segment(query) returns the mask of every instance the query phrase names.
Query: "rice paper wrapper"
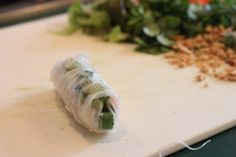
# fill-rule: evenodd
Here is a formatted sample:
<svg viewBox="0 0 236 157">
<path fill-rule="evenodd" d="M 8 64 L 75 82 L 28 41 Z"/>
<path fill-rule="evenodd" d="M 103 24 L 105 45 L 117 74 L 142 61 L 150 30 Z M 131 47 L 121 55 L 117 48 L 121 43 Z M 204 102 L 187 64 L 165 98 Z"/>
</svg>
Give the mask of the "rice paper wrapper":
<svg viewBox="0 0 236 157">
<path fill-rule="evenodd" d="M 100 76 L 91 66 L 87 58 L 83 55 L 80 55 L 74 58 L 70 58 L 56 64 L 53 68 L 51 72 L 51 79 L 57 91 L 62 98 L 65 103 L 66 108 L 73 116 L 75 120 L 90 131 L 98 133 L 106 132 L 113 129 L 117 126 L 118 110 L 118 98 L 116 94 L 107 84 Z"/>
</svg>

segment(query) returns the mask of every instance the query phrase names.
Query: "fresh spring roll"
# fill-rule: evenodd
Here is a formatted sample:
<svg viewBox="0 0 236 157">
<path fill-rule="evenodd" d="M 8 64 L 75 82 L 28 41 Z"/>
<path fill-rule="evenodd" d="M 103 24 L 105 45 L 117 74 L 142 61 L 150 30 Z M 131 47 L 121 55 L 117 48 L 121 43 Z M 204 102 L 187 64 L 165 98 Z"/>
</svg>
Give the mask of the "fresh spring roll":
<svg viewBox="0 0 236 157">
<path fill-rule="evenodd" d="M 66 59 L 65 61 L 59 63 L 54 66 L 51 73 L 51 77 L 52 81 L 56 88 L 59 94 L 62 98 L 65 103 L 66 108 L 73 116 L 75 120 L 85 127 L 91 131 L 99 133 L 101 132 L 105 132 L 114 128 L 117 122 L 118 106 L 118 100 L 117 96 L 114 92 L 101 78 L 97 73 L 91 66 L 87 58 L 83 55 L 79 55 L 78 57 Z"/>
</svg>

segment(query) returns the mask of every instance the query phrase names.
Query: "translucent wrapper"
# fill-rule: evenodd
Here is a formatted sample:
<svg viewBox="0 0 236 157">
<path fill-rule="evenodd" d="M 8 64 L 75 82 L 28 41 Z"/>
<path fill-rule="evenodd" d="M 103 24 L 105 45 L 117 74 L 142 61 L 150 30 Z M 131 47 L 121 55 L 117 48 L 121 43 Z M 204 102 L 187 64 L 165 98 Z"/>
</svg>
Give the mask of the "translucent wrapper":
<svg viewBox="0 0 236 157">
<path fill-rule="evenodd" d="M 101 78 L 97 73 L 91 66 L 87 58 L 83 55 L 79 55 L 78 57 L 66 59 L 66 60 L 59 63 L 54 66 L 51 73 L 51 79 L 57 90 L 59 94 L 62 98 L 66 105 L 66 109 L 72 114 L 75 120 L 85 127 L 91 131 L 99 133 L 100 132 L 105 132 L 114 129 L 117 123 L 118 107 L 118 100 L 117 96 L 114 92 Z"/>
</svg>

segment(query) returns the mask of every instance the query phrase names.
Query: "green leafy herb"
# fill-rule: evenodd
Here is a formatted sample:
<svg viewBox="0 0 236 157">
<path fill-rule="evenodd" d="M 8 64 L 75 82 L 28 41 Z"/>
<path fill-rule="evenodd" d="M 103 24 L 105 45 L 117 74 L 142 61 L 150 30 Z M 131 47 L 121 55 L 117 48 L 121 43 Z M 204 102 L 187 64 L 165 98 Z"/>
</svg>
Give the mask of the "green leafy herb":
<svg viewBox="0 0 236 157">
<path fill-rule="evenodd" d="M 138 44 L 136 50 L 147 53 L 156 54 L 170 50 L 173 44 L 172 37 L 176 35 L 182 35 L 188 37 L 192 37 L 200 33 L 203 33 L 207 25 L 215 26 L 222 25 L 226 27 L 231 27 L 236 30 L 236 0 L 212 0 L 206 5 L 190 4 L 188 0 L 140 0 L 138 4 L 130 0 L 96 0 L 89 3 L 77 3 L 71 6 L 69 10 L 69 21 L 72 29 L 68 29 L 67 34 L 73 33 L 75 31 L 79 28 L 88 33 L 105 37 L 106 41 L 117 42 L 125 41 Z"/>
<path fill-rule="evenodd" d="M 61 35 L 66 35 L 64 36 L 69 35 L 70 35 L 76 32 L 79 28 L 77 26 L 73 25 L 70 25 L 61 30 L 55 33 Z"/>
<path fill-rule="evenodd" d="M 116 28 L 115 26 L 107 36 L 107 40 L 111 42 L 120 42 L 126 40 L 128 38 L 128 34 L 123 33 L 121 30 L 120 26 L 116 26 Z"/>
</svg>

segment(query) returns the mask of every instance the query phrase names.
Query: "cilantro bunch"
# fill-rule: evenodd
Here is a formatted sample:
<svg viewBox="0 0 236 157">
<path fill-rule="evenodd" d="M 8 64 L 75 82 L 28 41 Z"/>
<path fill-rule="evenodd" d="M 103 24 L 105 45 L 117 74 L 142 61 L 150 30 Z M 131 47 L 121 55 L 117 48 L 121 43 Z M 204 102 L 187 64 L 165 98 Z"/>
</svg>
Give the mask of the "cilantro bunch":
<svg viewBox="0 0 236 157">
<path fill-rule="evenodd" d="M 123 42 L 136 43 L 137 47 L 136 50 L 147 53 L 156 54 L 170 50 L 174 42 L 171 37 L 178 35 L 182 35 L 187 37 L 191 37 L 204 32 L 206 25 L 216 26 L 221 25 L 228 27 L 236 28 L 236 0 L 212 0 L 207 3 L 202 4 L 194 3 L 190 3 L 190 0 L 96 0 L 88 3 L 76 3 L 69 8 L 69 19 L 70 25 L 65 34 L 70 34 L 80 29 L 89 34 L 101 36 L 105 40 L 112 42 Z"/>
</svg>

